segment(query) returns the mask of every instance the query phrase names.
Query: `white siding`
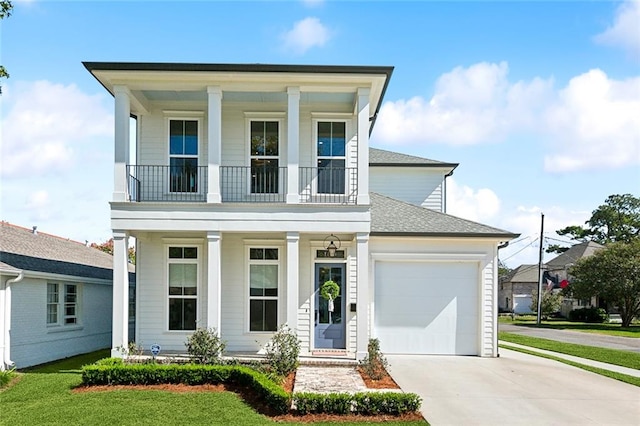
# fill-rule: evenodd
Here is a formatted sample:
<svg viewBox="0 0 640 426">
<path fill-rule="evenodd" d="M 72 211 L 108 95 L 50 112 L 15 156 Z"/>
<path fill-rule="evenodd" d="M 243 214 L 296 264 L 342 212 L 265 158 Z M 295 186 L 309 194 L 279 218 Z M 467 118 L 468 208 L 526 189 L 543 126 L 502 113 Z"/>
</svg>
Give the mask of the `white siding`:
<svg viewBox="0 0 640 426">
<path fill-rule="evenodd" d="M 12 285 L 11 351 L 11 358 L 16 364 L 17 368 L 22 368 L 93 351 L 110 347 L 111 341 L 112 289 L 111 285 L 67 282 L 81 287 L 81 301 L 79 305 L 79 325 L 71 327 L 57 326 L 47 326 L 46 322 L 47 282 L 64 284 L 66 282 L 55 279 L 50 280 L 31 278 L 26 278 L 20 282 Z"/>
<path fill-rule="evenodd" d="M 444 173 L 442 170 L 420 167 L 370 167 L 370 188 L 371 192 L 375 192 L 416 205 L 438 211 L 444 211 L 443 189 L 444 181 Z"/>
</svg>

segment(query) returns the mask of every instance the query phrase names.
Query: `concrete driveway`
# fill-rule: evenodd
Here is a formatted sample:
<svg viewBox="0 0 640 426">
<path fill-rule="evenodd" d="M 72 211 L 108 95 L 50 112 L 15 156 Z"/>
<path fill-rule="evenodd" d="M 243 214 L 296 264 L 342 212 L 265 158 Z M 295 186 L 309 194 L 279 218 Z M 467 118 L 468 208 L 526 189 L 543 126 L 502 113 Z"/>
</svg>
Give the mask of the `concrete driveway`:
<svg viewBox="0 0 640 426">
<path fill-rule="evenodd" d="M 404 391 L 417 393 L 423 398 L 422 415 L 433 425 L 552 425 L 636 425 L 640 424 L 640 388 L 554 361 L 500 348 L 500 358 L 489 358 L 450 356 L 388 355 L 390 373 Z"/>
</svg>

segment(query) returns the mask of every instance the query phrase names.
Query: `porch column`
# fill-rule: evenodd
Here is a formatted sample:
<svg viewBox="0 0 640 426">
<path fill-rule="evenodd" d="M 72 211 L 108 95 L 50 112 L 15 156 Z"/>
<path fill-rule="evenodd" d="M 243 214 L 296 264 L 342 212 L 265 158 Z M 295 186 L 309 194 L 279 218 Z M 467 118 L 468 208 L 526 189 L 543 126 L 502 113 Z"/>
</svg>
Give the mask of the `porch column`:
<svg viewBox="0 0 640 426">
<path fill-rule="evenodd" d="M 287 203 L 299 203 L 299 121 L 300 123 L 299 114 L 300 90 L 299 87 L 290 87 L 287 89 L 288 99 L 287 122 L 287 179 Z"/>
<path fill-rule="evenodd" d="M 208 184 L 207 203 L 221 203 L 220 178 L 221 150 L 222 139 L 221 136 L 222 110 L 221 102 L 222 100 L 222 89 L 218 86 L 207 86 L 208 100 Z"/>
<path fill-rule="evenodd" d="M 369 233 L 356 233 L 357 275 L 356 322 L 356 358 L 359 360 L 364 359 L 367 353 L 370 325 L 369 274 Z"/>
<path fill-rule="evenodd" d="M 358 140 L 357 149 L 358 163 L 357 180 L 358 186 L 357 205 L 366 205 L 370 204 L 369 187 L 369 132 L 370 124 L 369 120 L 370 110 L 370 88 L 358 88 L 357 95 L 357 112 L 358 116 L 357 121 Z"/>
<path fill-rule="evenodd" d="M 207 233 L 208 264 L 207 265 L 207 327 L 216 329 L 219 337 L 220 336 L 221 318 L 221 235 L 219 231 L 211 231 Z"/>
<path fill-rule="evenodd" d="M 299 232 L 287 232 L 286 236 L 287 246 L 287 267 L 286 271 L 287 277 L 287 294 L 286 298 L 287 308 L 287 316 L 286 323 L 291 329 L 297 332 L 298 324 L 298 311 L 299 279 Z"/>
<path fill-rule="evenodd" d="M 129 162 L 130 140 L 130 94 L 129 90 L 126 86 L 114 85 L 115 111 L 115 127 L 114 138 L 115 142 L 114 159 L 114 184 L 113 201 L 127 201 L 127 195 L 128 191 L 127 184 L 128 179 L 127 172 L 127 166 Z"/>
<path fill-rule="evenodd" d="M 128 315 L 129 299 L 128 294 L 129 290 L 128 267 L 128 236 L 126 232 L 122 231 L 113 231 L 113 296 L 112 341 L 111 357 L 123 357 L 124 353 L 120 350 L 123 348 L 126 350 L 128 346 Z"/>
</svg>

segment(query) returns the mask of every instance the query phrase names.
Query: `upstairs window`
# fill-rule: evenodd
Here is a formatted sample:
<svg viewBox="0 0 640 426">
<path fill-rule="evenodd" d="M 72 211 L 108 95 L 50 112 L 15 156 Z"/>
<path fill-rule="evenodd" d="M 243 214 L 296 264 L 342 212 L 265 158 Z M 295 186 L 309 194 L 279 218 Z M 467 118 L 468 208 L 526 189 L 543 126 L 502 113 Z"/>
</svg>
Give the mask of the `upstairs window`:
<svg viewBox="0 0 640 426">
<path fill-rule="evenodd" d="M 169 125 L 169 192 L 198 192 L 198 148 L 199 144 L 198 135 L 198 121 L 194 120 L 170 120 Z"/>
<path fill-rule="evenodd" d="M 331 122 L 321 121 L 317 123 L 317 157 L 318 173 L 317 192 L 324 194 L 344 194 L 346 189 L 345 187 L 346 165 L 346 122 Z"/>
<path fill-rule="evenodd" d="M 279 183 L 279 121 L 251 121 L 250 126 L 250 153 L 251 193 L 255 194 L 268 193 L 278 193 Z"/>
</svg>

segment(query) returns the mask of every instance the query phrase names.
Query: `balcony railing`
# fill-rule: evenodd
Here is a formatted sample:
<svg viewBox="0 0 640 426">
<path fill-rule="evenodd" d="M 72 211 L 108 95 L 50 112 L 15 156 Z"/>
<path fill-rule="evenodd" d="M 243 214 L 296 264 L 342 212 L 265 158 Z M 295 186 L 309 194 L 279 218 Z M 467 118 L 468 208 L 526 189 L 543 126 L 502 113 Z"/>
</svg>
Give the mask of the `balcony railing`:
<svg viewBox="0 0 640 426">
<path fill-rule="evenodd" d="M 300 202 L 307 203 L 353 204 L 356 204 L 357 192 L 357 168 L 332 167 L 300 167 Z"/>
<path fill-rule="evenodd" d="M 177 166 L 127 165 L 129 200 L 136 202 L 206 202 L 208 189 L 208 167 L 204 166 L 193 167 Z M 278 167 L 220 166 L 220 189 L 222 202 L 271 203 L 285 203 L 287 196 L 287 167 Z M 299 202 L 304 203 L 333 204 L 355 204 L 357 196 L 357 168 L 315 167 L 299 167 Z"/>
<path fill-rule="evenodd" d="M 204 166 L 191 167 L 179 166 L 135 165 L 127 165 L 129 181 L 129 201 L 144 202 L 205 202 L 207 194 L 208 172 L 208 167 Z"/>
<path fill-rule="evenodd" d="M 254 203 L 258 202 L 275 203 L 281 203 L 286 201 L 287 181 L 287 167 L 261 167 L 239 166 L 220 166 L 221 197 L 223 202 L 247 202 Z"/>
</svg>

